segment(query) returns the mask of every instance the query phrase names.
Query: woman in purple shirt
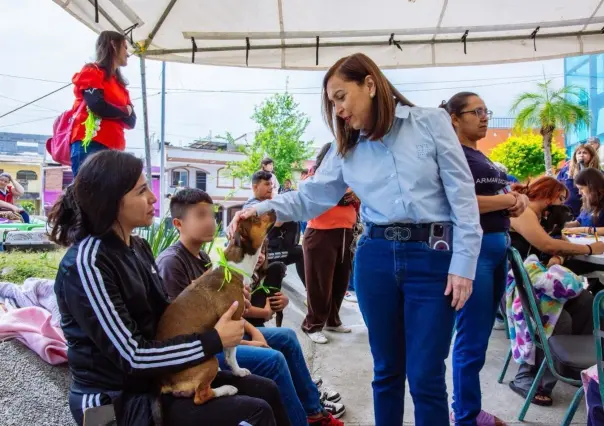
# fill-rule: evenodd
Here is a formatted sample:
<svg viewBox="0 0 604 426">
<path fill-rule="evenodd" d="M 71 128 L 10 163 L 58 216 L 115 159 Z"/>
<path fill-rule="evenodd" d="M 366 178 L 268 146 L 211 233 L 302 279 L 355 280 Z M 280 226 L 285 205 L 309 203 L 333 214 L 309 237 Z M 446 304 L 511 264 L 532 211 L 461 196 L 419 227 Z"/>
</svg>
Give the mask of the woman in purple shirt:
<svg viewBox="0 0 604 426">
<path fill-rule="evenodd" d="M 480 426 L 505 425 L 501 420 L 481 409 L 481 395 L 479 373 L 484 364 L 489 339 L 499 304 L 505 289 L 507 270 L 507 250 L 509 243 L 510 216 L 519 216 L 528 205 L 528 198 L 524 195 L 510 191 L 507 175 L 477 149 L 477 142 L 486 136 L 488 121 L 492 114 L 478 95 L 470 92 L 461 92 L 452 97 L 449 101 L 441 105 L 451 116 L 454 129 L 461 143 L 473 177 L 480 214 L 480 222 L 483 232 L 482 243 L 478 261 L 473 294 L 463 308 L 457 312 L 456 324 L 457 330 L 453 353 L 453 382 L 454 386 L 453 407 L 456 425 Z"/>
</svg>

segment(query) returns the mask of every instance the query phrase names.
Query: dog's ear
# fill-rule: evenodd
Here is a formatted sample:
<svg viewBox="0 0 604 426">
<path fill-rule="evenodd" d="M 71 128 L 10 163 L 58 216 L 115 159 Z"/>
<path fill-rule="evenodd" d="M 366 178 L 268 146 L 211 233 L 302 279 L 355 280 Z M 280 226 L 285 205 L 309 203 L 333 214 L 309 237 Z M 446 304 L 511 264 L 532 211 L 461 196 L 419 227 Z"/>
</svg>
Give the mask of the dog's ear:
<svg viewBox="0 0 604 426">
<path fill-rule="evenodd" d="M 236 231 L 233 236 L 233 242 L 235 246 L 240 247 L 241 247 L 241 239 L 242 241 L 241 235 L 239 231 Z"/>
</svg>

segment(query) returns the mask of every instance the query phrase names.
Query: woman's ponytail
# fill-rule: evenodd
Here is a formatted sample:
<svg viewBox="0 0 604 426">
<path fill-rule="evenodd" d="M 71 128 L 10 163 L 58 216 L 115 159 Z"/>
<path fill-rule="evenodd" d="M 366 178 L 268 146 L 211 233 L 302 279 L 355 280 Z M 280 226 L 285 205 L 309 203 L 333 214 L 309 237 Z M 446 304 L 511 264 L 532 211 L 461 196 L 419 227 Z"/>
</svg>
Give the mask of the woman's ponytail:
<svg viewBox="0 0 604 426">
<path fill-rule="evenodd" d="M 53 206 L 48 217 L 48 223 L 51 227 L 50 236 L 50 240 L 62 246 L 67 247 L 84 237 L 86 233 L 83 226 L 82 214 L 75 197 L 75 185 L 71 184 L 64 192 Z"/>
</svg>

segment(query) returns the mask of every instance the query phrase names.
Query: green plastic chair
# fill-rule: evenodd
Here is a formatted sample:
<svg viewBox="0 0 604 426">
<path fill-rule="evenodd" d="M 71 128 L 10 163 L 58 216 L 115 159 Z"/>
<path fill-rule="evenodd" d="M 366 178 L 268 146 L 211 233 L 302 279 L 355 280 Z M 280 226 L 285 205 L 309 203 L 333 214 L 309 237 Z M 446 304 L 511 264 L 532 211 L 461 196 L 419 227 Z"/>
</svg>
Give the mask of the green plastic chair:
<svg viewBox="0 0 604 426">
<path fill-rule="evenodd" d="M 511 345 L 511 338 L 509 325 L 506 311 L 504 306 L 500 306 L 500 310 L 504 319 L 505 332 L 507 338 L 510 343 L 510 347 L 507 354 L 500 374 L 498 378 L 498 383 L 503 383 L 506 373 L 513 355 Z"/>
<path fill-rule="evenodd" d="M 604 289 L 596 294 L 593 305 L 594 335 L 595 340 L 597 363 L 596 361 L 599 383 L 599 388 L 603 405 L 604 407 L 604 355 L 603 346 L 604 332 L 602 329 L 602 317 L 604 314 Z"/>
<path fill-rule="evenodd" d="M 591 335 L 559 335 L 553 336 L 548 339 L 543 326 L 542 315 L 533 290 L 532 284 L 517 250 L 510 248 L 508 252 L 516 283 L 516 288 L 520 297 L 529 334 L 536 347 L 542 350 L 545 356 L 518 417 L 518 421 L 524 421 L 525 416 L 537 391 L 540 382 L 547 367 L 557 380 L 579 387 L 576 392 L 566 412 L 561 426 L 570 425 L 576 411 L 584 393 L 580 376 L 581 371 L 596 364 L 596 349 L 594 339 Z"/>
</svg>

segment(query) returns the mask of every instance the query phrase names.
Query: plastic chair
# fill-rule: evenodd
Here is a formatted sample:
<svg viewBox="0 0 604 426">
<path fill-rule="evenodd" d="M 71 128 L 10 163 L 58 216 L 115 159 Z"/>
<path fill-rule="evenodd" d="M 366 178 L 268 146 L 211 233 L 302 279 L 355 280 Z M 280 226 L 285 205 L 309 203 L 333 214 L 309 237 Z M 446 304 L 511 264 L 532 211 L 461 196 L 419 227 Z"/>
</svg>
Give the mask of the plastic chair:
<svg viewBox="0 0 604 426">
<path fill-rule="evenodd" d="M 580 376 L 581 371 L 590 367 L 596 363 L 596 349 L 593 337 L 588 335 L 560 335 L 552 336 L 548 339 L 543 326 L 542 315 L 533 290 L 532 284 L 523 264 L 521 257 L 516 249 L 510 248 L 508 252 L 516 283 L 516 287 L 521 301 L 527 326 L 531 339 L 536 347 L 542 350 L 545 356 L 518 417 L 518 421 L 523 421 L 537 390 L 546 368 L 549 368 L 555 378 L 560 381 L 579 387 L 570 404 L 563 419 L 562 426 L 569 426 L 576 411 L 584 393 Z"/>
<path fill-rule="evenodd" d="M 513 353 L 512 355 L 511 341 L 510 343 L 510 347 L 507 354 L 500 374 L 498 378 L 498 383 L 502 384 L 508 369 Z M 506 336 L 509 342 L 511 339 L 510 330 L 507 316 L 505 304 L 505 294 L 500 305 L 500 311 L 504 319 L 504 324 Z"/>
</svg>

